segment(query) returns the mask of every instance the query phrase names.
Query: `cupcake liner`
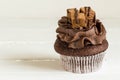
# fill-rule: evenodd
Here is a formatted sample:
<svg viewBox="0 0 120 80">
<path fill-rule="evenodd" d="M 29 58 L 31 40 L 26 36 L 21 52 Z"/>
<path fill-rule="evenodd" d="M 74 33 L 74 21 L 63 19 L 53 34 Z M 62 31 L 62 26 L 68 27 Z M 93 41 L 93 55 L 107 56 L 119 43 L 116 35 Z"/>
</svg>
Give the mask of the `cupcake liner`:
<svg viewBox="0 0 120 80">
<path fill-rule="evenodd" d="M 87 73 L 92 72 L 98 70 L 101 66 L 103 58 L 105 54 L 104 52 L 94 55 L 90 56 L 72 56 L 60 55 L 61 61 L 63 66 L 66 71 L 69 71 L 75 73 Z"/>
</svg>

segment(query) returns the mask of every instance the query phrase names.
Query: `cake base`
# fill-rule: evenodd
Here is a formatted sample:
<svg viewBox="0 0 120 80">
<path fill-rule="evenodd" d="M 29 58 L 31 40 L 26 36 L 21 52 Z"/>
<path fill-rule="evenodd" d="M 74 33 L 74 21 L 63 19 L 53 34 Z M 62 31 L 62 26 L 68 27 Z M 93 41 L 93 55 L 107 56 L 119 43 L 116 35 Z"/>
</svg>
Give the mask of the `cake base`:
<svg viewBox="0 0 120 80">
<path fill-rule="evenodd" d="M 104 40 L 102 43 L 102 44 L 97 45 L 87 46 L 83 48 L 79 49 L 75 49 L 69 48 L 67 43 L 62 41 L 58 38 L 55 43 L 54 46 L 54 47 L 56 51 L 57 52 L 62 55 L 71 56 L 89 56 L 98 54 L 103 52 L 108 48 L 108 44 L 107 40 Z"/>
</svg>

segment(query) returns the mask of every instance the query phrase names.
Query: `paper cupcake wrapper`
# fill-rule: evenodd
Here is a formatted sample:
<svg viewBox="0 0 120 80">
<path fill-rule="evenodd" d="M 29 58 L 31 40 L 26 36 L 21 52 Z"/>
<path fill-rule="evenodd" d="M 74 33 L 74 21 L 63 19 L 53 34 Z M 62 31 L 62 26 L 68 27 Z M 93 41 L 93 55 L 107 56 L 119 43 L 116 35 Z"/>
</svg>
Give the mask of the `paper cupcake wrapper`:
<svg viewBox="0 0 120 80">
<path fill-rule="evenodd" d="M 92 72 L 98 70 L 101 66 L 103 58 L 105 54 L 104 52 L 94 55 L 90 56 L 82 56 L 84 57 L 78 56 L 68 56 L 62 55 L 60 56 L 62 64 L 65 70 L 70 72 L 77 73 L 87 73 Z"/>
</svg>

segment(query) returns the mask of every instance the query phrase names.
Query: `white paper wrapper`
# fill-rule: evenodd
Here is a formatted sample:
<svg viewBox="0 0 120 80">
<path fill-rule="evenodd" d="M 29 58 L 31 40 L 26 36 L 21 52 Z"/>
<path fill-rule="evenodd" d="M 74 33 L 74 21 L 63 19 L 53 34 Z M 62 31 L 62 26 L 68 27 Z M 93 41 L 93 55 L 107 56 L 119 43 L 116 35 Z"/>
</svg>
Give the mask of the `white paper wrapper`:
<svg viewBox="0 0 120 80">
<path fill-rule="evenodd" d="M 81 56 L 69 56 L 61 55 L 60 58 L 61 56 L 61 61 L 63 66 L 66 71 L 69 71 L 75 73 L 87 73 L 92 72 L 98 70 L 101 66 L 103 58 L 105 54 L 104 52 L 94 55 L 90 56 L 79 57 Z"/>
</svg>

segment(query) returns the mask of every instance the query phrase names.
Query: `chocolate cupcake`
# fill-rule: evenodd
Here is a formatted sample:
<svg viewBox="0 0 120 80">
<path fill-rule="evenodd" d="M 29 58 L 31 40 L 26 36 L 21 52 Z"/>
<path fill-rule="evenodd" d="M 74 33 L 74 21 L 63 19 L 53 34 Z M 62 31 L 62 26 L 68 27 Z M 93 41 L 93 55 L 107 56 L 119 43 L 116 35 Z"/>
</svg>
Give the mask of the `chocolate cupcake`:
<svg viewBox="0 0 120 80">
<path fill-rule="evenodd" d="M 89 7 L 83 7 L 79 10 L 75 9 L 77 8 L 67 9 L 67 16 L 62 17 L 58 22 L 59 27 L 57 28 L 56 32 L 58 33 L 57 36 L 56 43 L 55 41 L 54 47 L 57 53 L 58 52 L 60 55 L 61 59 L 64 69 L 71 72 L 78 73 L 86 73 L 96 71 L 101 65 L 103 58 L 105 54 L 105 52 L 104 52 L 108 47 L 108 43 L 106 39 L 106 31 L 103 25 L 100 21 L 99 19 L 96 19 L 96 15 L 94 11 Z"/>
</svg>

